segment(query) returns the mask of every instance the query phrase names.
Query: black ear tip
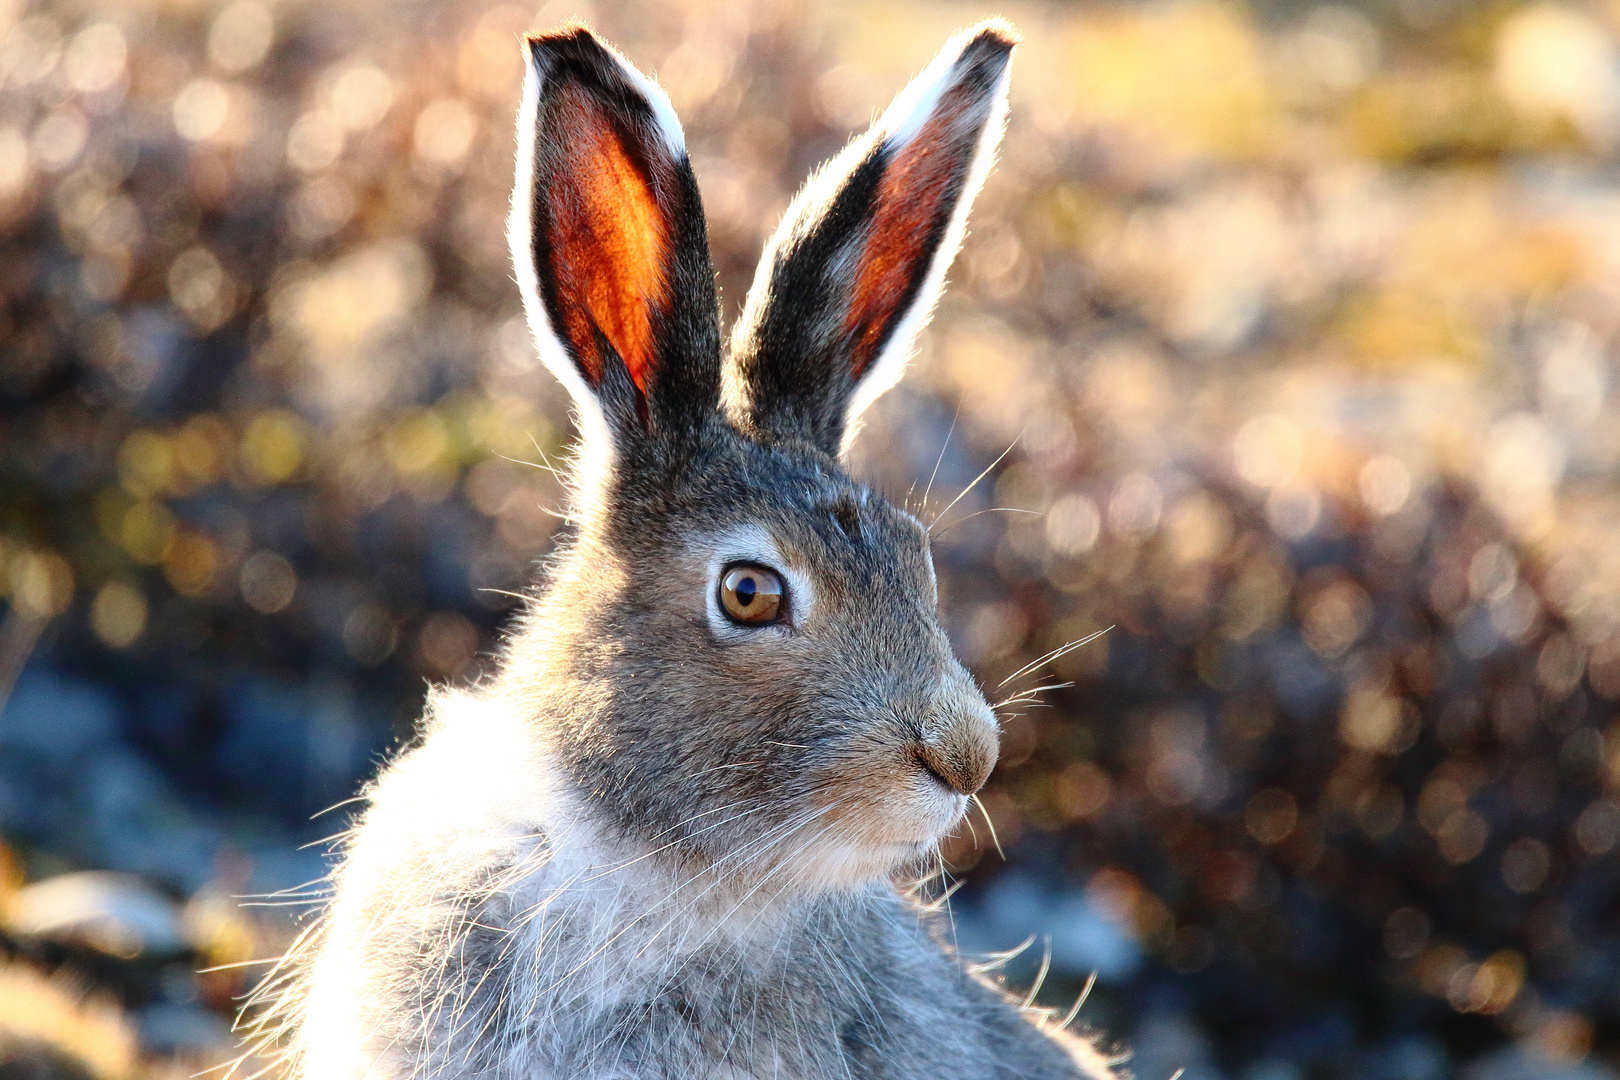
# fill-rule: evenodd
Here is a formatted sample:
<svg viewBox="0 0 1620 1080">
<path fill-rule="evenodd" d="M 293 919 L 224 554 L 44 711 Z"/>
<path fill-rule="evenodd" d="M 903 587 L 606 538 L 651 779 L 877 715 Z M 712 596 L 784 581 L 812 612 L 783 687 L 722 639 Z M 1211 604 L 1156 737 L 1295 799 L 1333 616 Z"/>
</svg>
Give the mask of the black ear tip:
<svg viewBox="0 0 1620 1080">
<path fill-rule="evenodd" d="M 969 82 L 988 94 L 1002 77 L 1009 63 L 1012 50 L 1021 40 L 1013 25 L 1001 19 L 994 19 L 966 31 L 961 35 L 966 39 L 952 65 L 953 71 L 952 80 Z"/>
<path fill-rule="evenodd" d="M 964 47 L 964 53 L 979 52 L 1005 55 L 1021 42 L 1022 36 L 1013 24 L 1004 19 L 995 18 L 979 25 L 972 33 L 970 40 Z"/>
<path fill-rule="evenodd" d="M 540 72 L 548 71 L 553 61 L 565 57 L 580 57 L 588 55 L 606 55 L 606 48 L 590 28 L 581 23 L 572 22 L 542 33 L 525 35 L 525 48 Z"/>
</svg>

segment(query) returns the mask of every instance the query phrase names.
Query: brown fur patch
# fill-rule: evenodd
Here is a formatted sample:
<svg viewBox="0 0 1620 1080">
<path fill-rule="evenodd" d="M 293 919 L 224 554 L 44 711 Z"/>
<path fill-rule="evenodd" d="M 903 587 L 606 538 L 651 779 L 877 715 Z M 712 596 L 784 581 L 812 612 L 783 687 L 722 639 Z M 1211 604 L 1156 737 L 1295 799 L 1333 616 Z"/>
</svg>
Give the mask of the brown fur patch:
<svg viewBox="0 0 1620 1080">
<path fill-rule="evenodd" d="M 964 122 L 976 108 L 976 94 L 970 86 L 959 84 L 946 92 L 928 121 L 898 153 L 880 181 L 872 226 L 855 275 L 854 290 L 844 328 L 853 343 L 851 354 L 852 376 L 859 378 L 878 354 L 892 325 L 912 299 L 907 285 L 927 271 L 923 264 L 935 253 L 929 237 L 940 225 L 940 217 L 955 205 L 948 197 L 971 161 L 960 145 Z"/>
<path fill-rule="evenodd" d="M 656 354 L 654 311 L 667 307 L 669 286 L 666 259 L 669 243 L 666 216 L 660 207 L 651 180 L 627 148 L 623 134 L 602 104 L 576 86 L 562 88 L 555 112 L 565 143 L 562 166 L 552 170 L 547 198 L 553 231 L 551 268 L 566 325 L 555 328 L 569 344 L 593 384 L 600 382 L 605 364 L 596 344 L 598 330 L 617 350 L 638 390 L 645 396 Z"/>
</svg>

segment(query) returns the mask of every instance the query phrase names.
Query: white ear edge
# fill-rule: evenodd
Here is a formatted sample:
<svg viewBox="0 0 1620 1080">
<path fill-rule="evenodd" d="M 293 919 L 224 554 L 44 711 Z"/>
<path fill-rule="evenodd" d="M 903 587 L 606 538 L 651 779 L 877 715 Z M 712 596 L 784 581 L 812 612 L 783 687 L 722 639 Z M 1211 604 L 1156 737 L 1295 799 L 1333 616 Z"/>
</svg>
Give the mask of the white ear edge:
<svg viewBox="0 0 1620 1080">
<path fill-rule="evenodd" d="M 925 68 L 899 92 L 872 127 L 872 131 L 901 147 L 909 142 L 927 121 L 948 84 L 952 70 L 970 43 L 989 31 L 994 31 L 1004 38 L 1016 41 L 1019 36 L 1011 24 L 1000 18 L 991 18 L 960 31 L 952 36 Z M 1004 111 L 1007 75 L 1004 69 L 998 93 Z"/>
<path fill-rule="evenodd" d="M 603 47 L 617 63 L 625 76 L 643 95 L 652 109 L 661 134 L 673 157 L 678 161 L 686 157 L 684 131 L 672 103 L 664 89 L 652 78 L 643 73 L 614 48 L 602 42 Z"/>
<path fill-rule="evenodd" d="M 607 420 L 594 390 L 588 385 L 559 335 L 553 329 L 541 298 L 533 247 L 533 196 L 539 96 L 545 79 L 536 66 L 532 50 L 525 47 L 525 77 L 517 124 L 517 149 L 513 193 L 507 228 L 509 246 L 527 320 L 538 353 L 543 363 L 569 392 L 576 405 L 579 428 L 586 445 L 613 447 Z M 666 92 L 613 48 L 603 45 L 625 76 L 646 98 L 666 145 L 677 160 L 684 160 L 686 154 L 683 130 Z"/>
<path fill-rule="evenodd" d="M 970 208 L 993 167 L 1006 124 L 1011 65 L 1004 67 L 991 97 L 990 108 L 959 199 L 915 299 L 854 390 L 846 410 L 843 448 L 846 452 L 859 430 L 858 418 L 878 398 L 899 382 L 915 349 L 917 336 L 926 326 L 943 291 L 946 275 L 962 244 Z M 949 73 L 968 42 L 992 26 L 1003 26 L 996 19 L 957 33 L 919 76 L 903 89 L 873 128 L 902 145 L 920 130 L 944 91 Z"/>
<path fill-rule="evenodd" d="M 513 192 L 507 227 L 508 243 L 527 321 L 540 359 L 574 399 L 582 440 L 588 445 L 611 448 L 613 443 L 606 417 L 593 389 L 586 382 L 565 344 L 551 325 L 540 295 L 533 239 L 533 204 L 539 94 L 543 80 L 529 49 L 525 48 L 525 78 L 517 122 L 517 149 Z"/>
</svg>

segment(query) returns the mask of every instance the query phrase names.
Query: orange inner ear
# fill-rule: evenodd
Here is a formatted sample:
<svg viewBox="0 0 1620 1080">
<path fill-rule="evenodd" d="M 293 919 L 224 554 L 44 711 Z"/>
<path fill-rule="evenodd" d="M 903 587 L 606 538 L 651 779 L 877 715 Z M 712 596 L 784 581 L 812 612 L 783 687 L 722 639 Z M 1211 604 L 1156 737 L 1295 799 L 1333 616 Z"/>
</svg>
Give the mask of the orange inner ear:
<svg viewBox="0 0 1620 1080">
<path fill-rule="evenodd" d="M 551 171 L 549 189 L 552 265 L 562 324 L 556 330 L 568 341 L 594 384 L 602 378 L 604 359 L 597 351 L 597 330 L 616 348 L 637 388 L 645 395 L 655 355 L 653 313 L 669 303 L 665 260 L 668 244 L 666 221 L 648 177 L 627 150 L 619 129 L 603 107 L 576 86 L 561 89 L 555 130 L 564 141 L 559 165 Z"/>
<path fill-rule="evenodd" d="M 927 270 L 927 261 L 933 254 L 927 243 L 942 214 L 951 212 L 945 198 L 953 179 L 965 165 L 972 146 L 963 149 L 961 123 L 972 103 L 971 93 L 959 86 L 946 93 L 927 122 L 891 161 L 879 184 L 871 229 L 857 269 L 844 331 L 852 338 L 851 375 L 858 379 L 875 358 L 907 297 L 908 284 Z"/>
</svg>

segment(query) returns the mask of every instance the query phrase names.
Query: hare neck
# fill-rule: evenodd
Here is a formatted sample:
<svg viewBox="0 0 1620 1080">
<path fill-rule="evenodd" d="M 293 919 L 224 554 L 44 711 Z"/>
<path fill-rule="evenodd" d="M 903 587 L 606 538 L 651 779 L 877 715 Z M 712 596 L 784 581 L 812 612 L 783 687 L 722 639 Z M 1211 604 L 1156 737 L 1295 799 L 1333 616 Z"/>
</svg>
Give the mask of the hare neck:
<svg viewBox="0 0 1620 1080">
<path fill-rule="evenodd" d="M 547 733 L 530 720 L 533 701 L 490 695 L 444 694 L 433 704 L 429 736 L 399 771 L 429 772 L 418 798 L 390 799 L 385 783 L 376 810 L 386 811 L 403 802 L 435 807 L 431 824 L 415 813 L 409 829 L 417 835 L 439 832 L 438 848 L 472 862 L 446 880 L 477 880 L 485 890 L 493 883 L 515 911 L 544 911 L 549 922 L 566 912 L 570 926 L 586 927 L 626 948 L 662 954 L 762 936 L 775 937 L 817 903 L 782 866 L 726 864 L 685 857 L 667 840 L 628 835 L 622 823 L 591 800 L 551 752 Z"/>
</svg>

